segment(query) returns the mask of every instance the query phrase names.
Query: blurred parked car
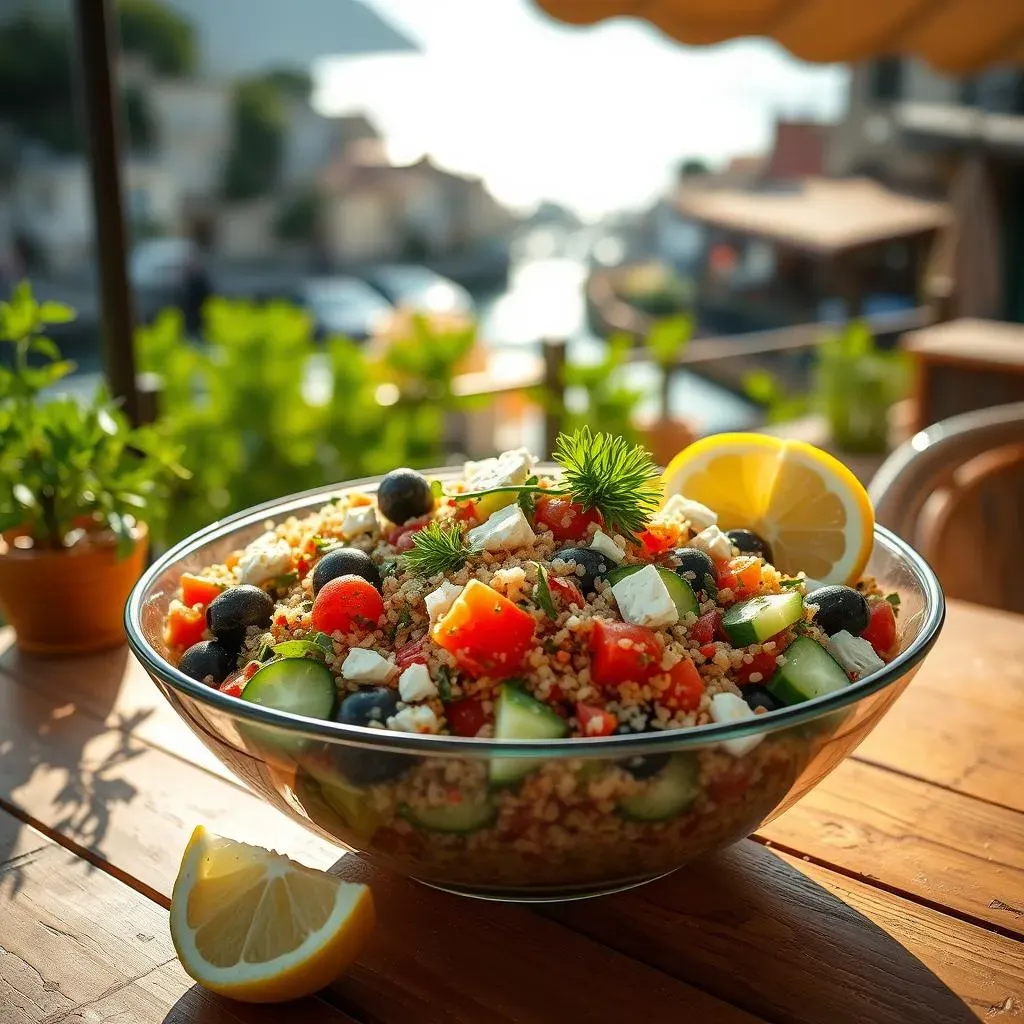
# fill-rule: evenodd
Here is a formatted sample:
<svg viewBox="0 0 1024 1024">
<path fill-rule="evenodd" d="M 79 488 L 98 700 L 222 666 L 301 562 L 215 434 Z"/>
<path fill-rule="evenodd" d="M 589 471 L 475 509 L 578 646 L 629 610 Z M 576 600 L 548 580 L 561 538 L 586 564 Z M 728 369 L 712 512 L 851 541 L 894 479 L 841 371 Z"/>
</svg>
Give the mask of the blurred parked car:
<svg viewBox="0 0 1024 1024">
<path fill-rule="evenodd" d="M 334 276 L 308 280 L 303 284 L 300 295 L 300 302 L 310 313 L 313 319 L 317 338 L 332 334 L 340 334 L 355 340 L 366 340 L 385 323 L 393 312 L 393 305 L 365 281 L 352 277 Z"/>
<path fill-rule="evenodd" d="M 474 310 L 473 299 L 465 288 L 453 281 L 423 266 L 411 265 L 389 264 L 366 269 L 360 276 L 394 305 L 429 313 L 454 313 L 471 314 Z"/>
</svg>

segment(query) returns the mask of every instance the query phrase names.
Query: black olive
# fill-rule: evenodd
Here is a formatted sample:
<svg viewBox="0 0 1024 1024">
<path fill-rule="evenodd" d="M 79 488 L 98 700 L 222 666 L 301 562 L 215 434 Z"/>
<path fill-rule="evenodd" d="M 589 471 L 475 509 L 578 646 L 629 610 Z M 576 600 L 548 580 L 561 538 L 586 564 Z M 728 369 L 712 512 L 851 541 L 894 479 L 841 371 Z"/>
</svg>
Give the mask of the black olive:
<svg viewBox="0 0 1024 1024">
<path fill-rule="evenodd" d="M 638 780 L 645 780 L 660 772 L 668 763 L 670 754 L 663 754 L 639 755 L 619 760 L 617 764 Z M 621 723 L 615 728 L 615 734 L 619 735 L 650 731 L 651 716 L 648 712 L 645 727 L 636 730 L 629 725 Z"/>
<path fill-rule="evenodd" d="M 756 555 L 764 559 L 768 563 L 772 563 L 772 553 L 769 544 L 754 532 L 746 529 L 734 529 L 726 532 L 726 536 L 737 550 L 742 554 Z"/>
<path fill-rule="evenodd" d="M 784 706 L 764 685 L 748 684 L 741 688 L 742 694 L 748 705 L 754 710 L 762 708 L 767 712 L 778 710 Z"/>
<path fill-rule="evenodd" d="M 338 745 L 334 752 L 339 769 L 349 781 L 357 785 L 371 785 L 395 778 L 411 767 L 415 759 L 407 755 L 392 754 L 371 749 Z M 335 720 L 345 725 L 368 726 L 373 723 L 384 725 L 387 719 L 397 713 L 398 696 L 395 690 L 381 686 L 361 689 L 345 697 L 335 714 Z"/>
<path fill-rule="evenodd" d="M 203 681 L 211 676 L 215 685 L 221 684 L 236 666 L 236 656 L 228 649 L 216 640 L 199 641 L 187 649 L 181 656 L 178 665 L 180 671 L 198 681 Z"/>
<path fill-rule="evenodd" d="M 563 549 L 554 553 L 551 560 L 561 560 L 565 562 L 580 566 L 585 570 L 582 576 L 572 577 L 584 594 L 594 593 L 596 581 L 603 578 L 615 567 L 615 563 L 600 552 L 592 548 L 571 547 Z"/>
<path fill-rule="evenodd" d="M 270 624 L 274 609 L 274 601 L 265 591 L 251 584 L 244 584 L 225 590 L 210 603 L 206 611 L 207 624 L 211 632 L 227 647 L 240 646 L 249 625 L 264 629 Z"/>
<path fill-rule="evenodd" d="M 674 550 L 673 555 L 679 564 L 675 567 L 674 571 L 689 584 L 695 593 L 703 591 L 706 597 L 714 597 L 717 593 L 717 569 L 711 557 L 705 552 L 696 548 L 685 547 Z M 710 578 L 710 588 L 708 582 Z"/>
<path fill-rule="evenodd" d="M 345 575 L 357 575 L 371 583 L 378 591 L 382 591 L 382 583 L 379 571 L 368 554 L 358 549 L 352 548 L 340 548 L 328 552 L 316 564 L 312 573 L 312 588 L 314 596 L 318 594 L 321 588 L 330 581 Z"/>
<path fill-rule="evenodd" d="M 379 509 L 387 519 L 396 524 L 401 524 L 430 512 L 434 506 L 434 496 L 429 483 L 423 475 L 409 468 L 398 468 L 386 474 L 379 484 L 377 495 Z"/>
<path fill-rule="evenodd" d="M 829 636 L 844 630 L 858 637 L 867 627 L 870 617 L 869 607 L 863 595 L 853 588 L 841 585 L 829 585 L 818 589 L 809 594 L 806 600 L 808 605 L 816 605 L 818 609 L 814 617 L 815 623 Z"/>
</svg>

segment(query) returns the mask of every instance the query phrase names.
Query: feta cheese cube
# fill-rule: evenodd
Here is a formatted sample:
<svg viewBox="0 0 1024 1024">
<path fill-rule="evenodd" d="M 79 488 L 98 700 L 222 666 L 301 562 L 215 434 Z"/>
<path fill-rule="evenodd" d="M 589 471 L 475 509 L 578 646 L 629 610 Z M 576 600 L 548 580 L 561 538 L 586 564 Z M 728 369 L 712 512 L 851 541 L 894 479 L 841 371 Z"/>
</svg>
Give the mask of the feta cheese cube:
<svg viewBox="0 0 1024 1024">
<path fill-rule="evenodd" d="M 612 592 L 624 620 L 633 624 L 649 627 L 669 626 L 678 622 L 678 610 L 655 565 L 648 565 L 616 582 L 612 587 Z"/>
<path fill-rule="evenodd" d="M 625 551 L 616 544 L 609 536 L 599 529 L 596 532 L 591 543 L 591 548 L 604 555 L 618 565 L 625 556 Z"/>
<path fill-rule="evenodd" d="M 717 525 L 718 517 L 716 513 L 701 503 L 687 498 L 682 495 L 674 494 L 666 502 L 661 511 L 666 515 L 676 515 L 688 520 L 693 527 L 699 531 L 711 526 Z"/>
<path fill-rule="evenodd" d="M 710 715 L 713 721 L 720 724 L 740 722 L 757 717 L 754 712 L 742 698 L 733 693 L 717 693 L 711 698 Z M 734 757 L 739 758 L 753 750 L 764 739 L 763 735 L 759 734 L 721 742 L 721 748 Z"/>
<path fill-rule="evenodd" d="M 424 665 L 419 663 L 414 663 L 405 669 L 399 678 L 399 693 L 402 700 L 409 703 L 425 700 L 436 695 L 439 691 L 431 678 L 428 668 Z"/>
<path fill-rule="evenodd" d="M 447 613 L 458 596 L 462 593 L 463 587 L 446 581 L 438 588 L 426 595 L 424 601 L 431 625 Z"/>
<path fill-rule="evenodd" d="M 437 733 L 440 728 L 440 723 L 432 709 L 427 705 L 416 705 L 401 709 L 393 716 L 387 719 L 386 725 L 388 729 L 399 731 L 418 733 Z"/>
<path fill-rule="evenodd" d="M 379 521 L 375 507 L 371 505 L 365 505 L 348 508 L 342 523 L 342 534 L 347 538 L 352 538 L 362 535 L 376 536 L 379 531 Z"/>
<path fill-rule="evenodd" d="M 842 630 L 827 639 L 826 644 L 827 650 L 845 670 L 852 680 L 859 680 L 884 667 L 884 663 L 869 642 L 860 637 L 855 637 L 846 630 Z"/>
<path fill-rule="evenodd" d="M 702 530 L 691 539 L 688 545 L 703 551 L 715 560 L 724 560 L 730 558 L 733 551 L 732 544 L 728 537 L 715 525 L 711 525 Z"/>
<path fill-rule="evenodd" d="M 504 452 L 499 456 L 475 462 L 465 462 L 463 473 L 467 490 L 472 491 L 521 484 L 530 476 L 535 460 L 526 447 Z"/>
<path fill-rule="evenodd" d="M 292 552 L 287 542 L 278 538 L 274 532 L 268 531 L 247 546 L 244 550 L 238 564 L 238 575 L 241 583 L 258 585 L 266 581 L 289 572 L 292 568 Z"/>
<path fill-rule="evenodd" d="M 536 537 L 519 504 L 511 504 L 497 511 L 479 526 L 470 530 L 466 536 L 471 547 L 475 550 L 495 551 L 510 550 L 532 544 Z"/>
<path fill-rule="evenodd" d="M 395 670 L 395 665 L 376 652 L 368 649 L 352 648 L 342 664 L 342 675 L 344 679 L 364 683 L 385 683 Z"/>
</svg>

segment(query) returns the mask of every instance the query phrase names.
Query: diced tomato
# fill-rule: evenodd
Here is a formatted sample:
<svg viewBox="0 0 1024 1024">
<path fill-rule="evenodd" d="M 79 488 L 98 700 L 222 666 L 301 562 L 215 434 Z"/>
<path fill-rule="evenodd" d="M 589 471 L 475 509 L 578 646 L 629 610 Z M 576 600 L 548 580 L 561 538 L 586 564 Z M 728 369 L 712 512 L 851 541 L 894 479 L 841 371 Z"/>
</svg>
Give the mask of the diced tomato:
<svg viewBox="0 0 1024 1024">
<path fill-rule="evenodd" d="M 303 556 L 299 558 L 296 563 L 296 569 L 297 575 L 300 580 L 304 579 L 308 573 L 311 565 L 311 559 Z"/>
<path fill-rule="evenodd" d="M 896 618 L 894 609 L 888 601 L 883 599 L 870 602 L 870 616 L 868 625 L 860 636 L 869 642 L 880 657 L 887 659 L 893 655 L 897 639 Z"/>
<path fill-rule="evenodd" d="M 760 585 L 761 577 L 761 560 L 755 556 L 740 556 L 719 564 L 719 576 L 718 585 L 720 589 L 728 589 L 732 591 L 735 599 L 739 600 L 749 596 L 755 592 Z"/>
<path fill-rule="evenodd" d="M 531 615 L 479 580 L 473 579 L 466 586 L 447 612 L 434 626 L 431 634 L 434 641 L 454 655 L 460 666 L 474 676 L 508 677 L 519 669 L 533 641 L 535 621 Z"/>
<path fill-rule="evenodd" d="M 669 672 L 669 686 L 662 692 L 661 701 L 666 707 L 677 710 L 692 711 L 698 707 L 705 688 L 703 680 L 691 659 L 686 658 L 672 667 Z"/>
<path fill-rule="evenodd" d="M 246 680 L 242 674 L 236 673 L 222 682 L 219 687 L 220 692 L 236 697 L 241 697 L 243 691 L 245 686 Z"/>
<path fill-rule="evenodd" d="M 409 642 L 396 649 L 396 664 L 399 669 L 403 670 L 416 663 L 422 664 L 426 664 L 427 660 L 423 652 L 424 641 L 425 637 L 421 639 Z"/>
<path fill-rule="evenodd" d="M 596 736 L 607 736 L 613 734 L 619 722 L 615 716 L 602 708 L 582 703 L 576 703 L 576 715 L 582 734 L 587 737 Z"/>
<path fill-rule="evenodd" d="M 478 521 L 478 517 L 476 509 L 477 503 L 471 500 L 462 502 L 451 500 L 450 503 L 455 509 L 453 518 L 458 522 L 469 523 L 473 523 Z"/>
<path fill-rule="evenodd" d="M 246 682 L 250 680 L 262 666 L 260 662 L 253 660 L 246 664 L 242 671 L 242 677 Z"/>
<path fill-rule="evenodd" d="M 188 573 L 183 573 L 180 582 L 182 603 L 190 608 L 196 605 L 206 606 L 226 588 L 224 584 Z"/>
<path fill-rule="evenodd" d="M 715 639 L 721 627 L 723 612 L 717 608 L 700 616 L 690 629 L 690 637 L 693 642 L 699 645 L 706 645 Z"/>
<path fill-rule="evenodd" d="M 737 668 L 737 681 L 741 686 L 750 683 L 752 674 L 760 674 L 761 679 L 757 682 L 765 683 L 775 672 L 777 661 L 777 654 L 762 651 L 752 657 L 750 664 L 744 663 Z"/>
<path fill-rule="evenodd" d="M 717 652 L 717 646 L 713 643 L 709 643 L 702 645 L 699 649 L 701 654 L 707 659 L 712 659 Z"/>
<path fill-rule="evenodd" d="M 393 545 L 397 545 L 404 535 L 409 534 L 409 538 L 402 550 L 407 550 L 412 547 L 411 536 L 428 525 L 431 516 L 425 515 L 401 525 L 390 527 L 385 535 L 385 539 Z"/>
<path fill-rule="evenodd" d="M 205 609 L 199 605 L 190 607 L 177 600 L 171 601 L 164 630 L 164 640 L 168 646 L 178 649 L 185 649 L 202 640 L 206 627 Z"/>
<path fill-rule="evenodd" d="M 591 634 L 592 665 L 591 672 L 594 681 L 601 686 L 613 686 L 630 681 L 643 682 L 658 671 L 663 652 L 662 641 L 652 630 L 631 624 L 595 619 Z"/>
<path fill-rule="evenodd" d="M 646 555 L 653 557 L 663 554 L 678 545 L 679 530 L 670 524 L 655 523 L 646 529 L 640 532 L 638 536 L 643 550 Z"/>
<path fill-rule="evenodd" d="M 585 605 L 584 598 L 578 587 L 571 580 L 550 576 L 548 580 L 549 589 L 553 597 L 560 599 L 568 606 L 575 604 L 582 609 Z"/>
<path fill-rule="evenodd" d="M 225 567 L 231 570 L 237 566 L 241 557 L 240 552 L 236 551 L 230 553 L 225 557 L 224 562 Z"/>
<path fill-rule="evenodd" d="M 361 507 L 370 505 L 373 503 L 373 499 L 369 496 L 363 493 L 350 494 L 348 500 L 350 507 Z"/>
<path fill-rule="evenodd" d="M 449 727 L 454 734 L 465 737 L 472 737 L 477 735 L 482 727 L 486 724 L 487 716 L 482 701 L 477 698 L 465 698 L 445 705 L 445 714 Z"/>
<path fill-rule="evenodd" d="M 383 599 L 374 586 L 361 576 L 347 575 L 330 580 L 320 589 L 313 603 L 311 618 L 314 628 L 330 635 L 336 631 L 348 632 L 354 627 L 373 627 L 384 611 Z"/>
<path fill-rule="evenodd" d="M 399 551 L 407 551 L 413 548 L 415 535 L 426 527 L 427 523 L 417 523 L 402 530 L 397 534 L 392 542 Z"/>
<path fill-rule="evenodd" d="M 572 541 L 584 539 L 591 523 L 603 525 L 603 517 L 596 509 L 584 510 L 582 506 L 565 497 L 543 497 L 537 500 L 534 515 L 535 524 L 538 529 L 550 529 L 557 541 Z"/>
</svg>

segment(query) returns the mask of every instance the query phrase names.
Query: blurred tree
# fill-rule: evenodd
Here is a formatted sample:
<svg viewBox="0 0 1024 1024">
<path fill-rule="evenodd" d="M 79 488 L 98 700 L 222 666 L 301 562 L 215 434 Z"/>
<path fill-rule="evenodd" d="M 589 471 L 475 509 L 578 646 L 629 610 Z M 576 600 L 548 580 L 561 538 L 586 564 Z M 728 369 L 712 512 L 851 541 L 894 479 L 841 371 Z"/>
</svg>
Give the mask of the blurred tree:
<svg viewBox="0 0 1024 1024">
<path fill-rule="evenodd" d="M 157 0 L 118 0 L 117 7 L 122 49 L 126 52 L 146 57 L 155 71 L 171 76 L 184 76 L 194 72 L 197 61 L 197 46 L 194 27 L 189 21 Z"/>
<path fill-rule="evenodd" d="M 129 147 L 132 152 L 143 154 L 151 152 L 156 144 L 156 130 L 151 109 L 143 91 L 136 86 L 129 85 L 122 90 L 122 95 L 126 118 Z"/>
<path fill-rule="evenodd" d="M 308 100 L 311 94 L 313 84 L 310 75 L 304 71 L 295 69 L 281 68 L 270 72 L 264 76 L 264 81 L 276 88 L 281 97 Z"/>
<path fill-rule="evenodd" d="M 309 188 L 293 196 L 283 204 L 275 222 L 274 229 L 276 237 L 283 241 L 310 241 L 315 239 L 318 224 L 321 201 L 321 197 L 315 188 Z"/>
<path fill-rule="evenodd" d="M 223 189 L 226 198 L 236 200 L 250 199 L 269 193 L 277 183 L 284 152 L 284 111 L 280 91 L 263 77 L 241 81 L 236 87 L 234 98 L 234 144 L 226 162 Z"/>
<path fill-rule="evenodd" d="M 697 158 L 686 158 L 680 162 L 677 173 L 680 178 L 691 175 L 705 174 L 709 173 L 710 169 L 708 165 L 704 160 Z"/>
</svg>

